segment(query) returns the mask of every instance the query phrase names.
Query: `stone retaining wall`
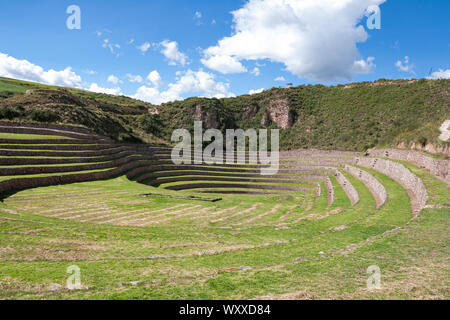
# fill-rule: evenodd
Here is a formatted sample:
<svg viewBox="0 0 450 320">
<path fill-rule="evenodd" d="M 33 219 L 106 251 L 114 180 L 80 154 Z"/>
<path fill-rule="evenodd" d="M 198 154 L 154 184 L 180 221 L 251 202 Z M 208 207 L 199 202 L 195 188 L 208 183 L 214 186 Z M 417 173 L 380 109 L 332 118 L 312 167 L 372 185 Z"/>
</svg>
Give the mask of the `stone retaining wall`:
<svg viewBox="0 0 450 320">
<path fill-rule="evenodd" d="M 139 182 L 152 178 L 163 178 L 167 177 L 188 176 L 196 176 L 231 177 L 251 178 L 260 177 L 260 176 L 256 174 L 236 173 L 210 172 L 186 171 L 167 171 L 165 172 L 152 172 L 141 176 L 136 180 Z M 314 180 L 324 180 L 325 176 L 303 175 L 272 175 L 274 176 L 269 176 L 270 178 L 281 179 Z"/>
<path fill-rule="evenodd" d="M 337 171 L 334 174 L 338 182 L 341 186 L 347 195 L 350 201 L 352 206 L 353 206 L 359 202 L 360 198 L 359 199 L 359 194 L 358 192 L 352 184 L 341 172 Z"/>
<path fill-rule="evenodd" d="M 0 139 L 0 144 L 21 144 L 25 145 L 48 144 L 72 145 L 92 145 L 96 144 L 98 145 L 105 144 L 110 144 L 109 140 L 95 139 L 96 140 L 88 139 Z"/>
<path fill-rule="evenodd" d="M 29 128 L 27 127 L 12 127 L 0 126 L 0 132 L 4 133 L 21 134 L 45 135 L 50 136 L 61 136 L 70 138 L 81 139 L 106 139 L 95 134 L 78 133 L 67 131 L 62 131 L 54 129 Z"/>
<path fill-rule="evenodd" d="M 384 157 L 393 159 L 397 160 L 406 161 L 414 164 L 421 168 L 426 170 L 436 177 L 450 185 L 450 160 L 443 160 L 435 159 L 417 151 L 412 151 L 393 149 L 384 149 L 380 150 L 374 149 L 368 152 L 370 156 L 375 157 Z"/>
<path fill-rule="evenodd" d="M 91 151 L 95 150 L 95 151 L 115 149 L 121 147 L 120 145 L 110 144 L 105 144 L 83 145 L 23 145 L 17 144 L 19 145 L 0 145 L 0 149 L 5 150 L 32 150 L 55 151 Z"/>
<path fill-rule="evenodd" d="M 137 156 L 130 156 L 107 162 L 92 164 L 84 165 L 62 166 L 48 167 L 44 166 L 34 167 L 3 168 L 0 168 L 0 175 L 3 176 L 29 175 L 38 174 L 65 173 L 105 169 L 119 167 L 132 162 L 134 162 L 137 167 L 141 161 L 148 160 L 153 160 L 149 157 Z M 156 162 L 152 162 L 153 164 Z"/>
<path fill-rule="evenodd" d="M 397 162 L 382 159 L 366 158 L 355 158 L 354 163 L 357 165 L 373 169 L 382 173 L 392 178 L 406 189 L 411 199 L 411 203 L 414 215 L 417 216 L 426 205 L 428 198 L 427 192 L 422 180 L 415 175 L 404 166 Z"/>
<path fill-rule="evenodd" d="M 107 156 L 90 158 L 57 158 L 53 159 L 49 158 L 0 158 L 0 165 L 5 166 L 11 165 L 12 166 L 35 165 L 72 164 L 81 163 L 86 163 L 105 162 L 114 160 L 128 156 L 135 155 L 127 151 L 123 152 Z"/>
<path fill-rule="evenodd" d="M 325 184 L 327 189 L 328 201 L 328 207 L 331 207 L 333 204 L 335 199 L 334 194 L 334 187 L 332 183 L 330 178 L 328 176 L 325 180 Z"/>
<path fill-rule="evenodd" d="M 236 189 L 240 188 L 245 189 L 271 190 L 295 191 L 300 192 L 307 192 L 311 189 L 300 187 L 291 186 L 269 185 L 260 186 L 262 185 L 237 184 L 233 184 L 211 183 L 199 183 L 197 184 L 191 184 L 172 186 L 165 188 L 167 189 L 176 191 L 193 189 L 222 188 L 227 188 Z"/>
<path fill-rule="evenodd" d="M 105 180 L 112 179 L 127 173 L 129 170 L 133 169 L 136 164 L 132 162 L 115 169 L 100 172 L 82 173 L 66 175 L 44 177 L 28 178 L 15 178 L 5 181 L 0 182 L 0 195 L 5 195 L 11 192 L 32 188 L 51 186 L 58 185 L 94 181 Z"/>
<path fill-rule="evenodd" d="M 114 154 L 117 154 L 121 152 L 129 151 L 129 149 L 125 147 L 121 147 L 113 149 L 105 149 L 97 151 L 82 151 L 78 152 L 62 151 L 27 151 L 5 150 L 0 150 L 0 156 L 30 157 L 63 157 L 61 158 L 68 157 L 97 157 L 106 156 Z"/>
<path fill-rule="evenodd" d="M 68 131 L 85 134 L 94 134 L 92 131 L 86 128 L 70 126 L 68 125 L 62 125 L 44 124 L 32 123 L 10 122 L 0 121 L 0 126 L 7 127 L 26 127 L 40 129 L 50 129 Z"/>
<path fill-rule="evenodd" d="M 256 183 L 276 183 L 293 184 L 297 184 L 312 185 L 317 186 L 318 184 L 317 182 L 294 180 L 269 179 L 263 179 L 255 178 L 257 179 L 236 177 L 237 178 L 227 177 L 220 177 L 220 179 L 215 179 L 222 182 L 233 182 Z M 195 176 L 193 177 L 180 177 L 164 178 L 148 182 L 147 185 L 159 185 L 169 183 L 179 182 L 202 181 L 215 180 L 207 177 L 209 176 Z"/>
<path fill-rule="evenodd" d="M 387 199 L 387 193 L 385 187 L 371 174 L 358 168 L 349 165 L 345 165 L 343 169 L 351 174 L 356 178 L 364 183 L 368 188 L 373 195 L 375 199 L 377 204 L 377 209 L 384 205 Z"/>
</svg>

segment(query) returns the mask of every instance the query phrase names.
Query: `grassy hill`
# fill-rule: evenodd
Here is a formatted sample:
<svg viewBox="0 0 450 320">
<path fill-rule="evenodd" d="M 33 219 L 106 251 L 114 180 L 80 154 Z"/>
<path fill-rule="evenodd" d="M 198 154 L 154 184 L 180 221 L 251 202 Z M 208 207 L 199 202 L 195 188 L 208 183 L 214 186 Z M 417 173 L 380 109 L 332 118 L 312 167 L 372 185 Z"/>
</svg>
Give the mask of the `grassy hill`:
<svg viewBox="0 0 450 320">
<path fill-rule="evenodd" d="M 10 125 L 3 119 L 27 122 L 71 124 L 92 129 L 121 141 L 164 142 L 175 127 L 192 128 L 194 118 L 203 120 L 206 126 L 219 128 L 284 127 L 282 143 L 285 148 L 299 146 L 352 149 L 363 149 L 371 145 L 395 144 L 403 139 L 435 141 L 436 126 L 448 115 L 448 81 L 382 82 L 328 88 L 321 86 L 269 90 L 258 95 L 219 100 L 193 98 L 160 106 L 154 106 L 131 99 L 2 79 L 0 146 L 0 299 L 416 299 L 449 299 L 449 181 L 449 161 L 406 162 L 393 153 L 382 151 L 369 157 L 359 152 L 307 150 L 280 152 L 279 174 L 261 177 L 260 165 L 236 164 L 208 164 L 176 165 L 170 159 L 171 148 L 136 144 L 121 144 L 86 130 L 46 125 Z M 367 285 L 375 266 L 380 272 L 381 284 L 376 290 Z M 80 287 L 71 287 L 72 272 L 79 269 Z"/>
<path fill-rule="evenodd" d="M 320 85 L 289 88 L 274 88 L 252 96 L 246 95 L 234 98 L 219 99 L 191 98 L 158 106 L 129 98 L 94 93 L 76 89 L 51 87 L 12 79 L 0 78 L 0 119 L 5 120 L 69 124 L 86 127 L 121 142 L 168 143 L 173 130 L 177 128 L 193 129 L 193 119 L 202 119 L 210 127 L 221 128 L 278 128 L 277 121 L 269 115 L 278 113 L 290 123 L 281 133 L 281 145 L 282 149 L 299 148 L 313 148 L 364 151 L 375 146 L 390 147 L 403 143 L 408 146 L 412 144 L 420 145 L 449 146 L 438 139 L 440 133 L 439 128 L 443 121 L 450 118 L 450 80 L 400 80 L 394 81 L 382 80 L 372 83 L 360 83 L 343 86 L 328 87 Z M 49 89 L 28 94 L 27 90 Z"/>
</svg>

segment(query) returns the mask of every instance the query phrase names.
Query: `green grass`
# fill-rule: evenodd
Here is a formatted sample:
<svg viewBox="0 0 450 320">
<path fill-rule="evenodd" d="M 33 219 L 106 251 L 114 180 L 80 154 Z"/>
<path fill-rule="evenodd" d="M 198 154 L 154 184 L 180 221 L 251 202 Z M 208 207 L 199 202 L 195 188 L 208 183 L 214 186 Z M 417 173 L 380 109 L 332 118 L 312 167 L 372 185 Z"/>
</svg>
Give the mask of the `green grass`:
<svg viewBox="0 0 450 320">
<path fill-rule="evenodd" d="M 51 139 L 49 140 L 56 139 L 73 139 L 69 137 L 46 135 L 42 135 L 24 134 L 4 133 L 0 132 L 0 139 L 4 139 L 23 140 L 40 140 Z"/>
<path fill-rule="evenodd" d="M 379 173 L 370 171 L 388 190 L 388 202 L 378 210 L 367 188 L 360 181 L 347 176 L 360 194 L 361 201 L 353 207 L 333 177 L 336 197 L 335 205 L 328 209 L 326 191 L 316 200 L 315 192 L 300 194 L 294 192 L 272 195 L 219 195 L 224 199 L 217 203 L 138 197 L 139 194 L 152 192 L 170 195 L 197 195 L 194 190 L 177 193 L 136 184 L 123 177 L 106 181 L 36 189 L 21 192 L 7 199 L 0 207 L 0 299 L 100 299 L 246 299 L 258 297 L 282 297 L 352 299 L 397 299 L 449 298 L 448 244 L 449 209 L 426 209 L 413 221 L 407 193 L 394 181 Z M 81 268 L 83 284 L 89 286 L 89 290 L 71 291 L 63 289 L 51 290 L 54 284 L 64 285 L 67 278 L 66 267 L 76 265 Z M 435 204 L 448 198 L 449 188 L 426 173 L 412 168 L 423 180 Z M 132 216 L 185 204 L 193 209 L 169 216 L 162 212 L 146 215 L 159 223 L 145 226 L 134 226 Z M 375 264 L 382 269 L 382 289 L 374 292 L 365 289 L 366 269 Z M 112 218 L 128 218 L 122 225 L 99 224 Z M 250 209 L 256 204 L 262 204 L 245 215 L 238 215 L 241 211 Z M 253 268 L 244 272 L 238 272 L 243 265 Z M 216 216 L 212 213 L 239 207 Z M 402 228 L 390 234 L 383 234 L 398 227 Z M 326 214 L 340 208 L 340 214 Z M 131 281 L 141 281 L 137 286 L 130 285 Z M 314 202 L 314 206 L 308 210 L 308 202 Z M 279 206 L 274 214 L 266 213 Z M 342 226 L 347 227 L 340 231 L 333 229 Z M 92 221 L 83 223 L 84 218 Z"/>
<path fill-rule="evenodd" d="M 115 169 L 116 168 L 112 167 L 110 168 L 98 170 L 88 170 L 76 172 L 67 172 L 57 173 L 43 174 L 25 175 L 5 176 L 0 176 L 0 181 L 6 181 L 11 179 L 30 178 L 48 177 L 53 176 L 62 176 L 76 174 L 82 174 L 95 173 L 107 171 Z"/>
</svg>

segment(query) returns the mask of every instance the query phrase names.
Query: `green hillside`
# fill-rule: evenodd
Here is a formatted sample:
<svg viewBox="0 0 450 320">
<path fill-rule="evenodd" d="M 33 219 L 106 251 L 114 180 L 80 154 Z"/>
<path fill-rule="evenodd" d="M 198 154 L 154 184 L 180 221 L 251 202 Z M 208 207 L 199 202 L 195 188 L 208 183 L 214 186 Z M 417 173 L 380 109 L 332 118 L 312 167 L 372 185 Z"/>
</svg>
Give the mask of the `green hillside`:
<svg viewBox="0 0 450 320">
<path fill-rule="evenodd" d="M 299 148 L 315 148 L 362 151 L 375 146 L 396 146 L 403 142 L 407 145 L 414 143 L 422 145 L 446 146 L 439 138 L 439 128 L 443 121 L 450 118 L 450 80 L 400 80 L 394 81 L 382 80 L 372 83 L 360 83 L 344 86 L 325 87 L 321 85 L 290 88 L 274 88 L 252 96 L 246 95 L 234 98 L 218 99 L 193 98 L 157 106 L 123 96 L 119 97 L 80 90 L 51 87 L 22 81 L 0 78 L 0 119 L 5 120 L 67 124 L 83 126 L 122 142 L 133 142 L 168 143 L 173 130 L 177 128 L 193 128 L 194 118 L 201 119 L 210 127 L 221 128 L 277 128 L 278 126 L 268 115 L 273 108 L 282 114 L 290 121 L 288 128 L 281 132 L 281 145 L 282 149 Z M 51 89 L 28 94 L 29 89 Z"/>
</svg>

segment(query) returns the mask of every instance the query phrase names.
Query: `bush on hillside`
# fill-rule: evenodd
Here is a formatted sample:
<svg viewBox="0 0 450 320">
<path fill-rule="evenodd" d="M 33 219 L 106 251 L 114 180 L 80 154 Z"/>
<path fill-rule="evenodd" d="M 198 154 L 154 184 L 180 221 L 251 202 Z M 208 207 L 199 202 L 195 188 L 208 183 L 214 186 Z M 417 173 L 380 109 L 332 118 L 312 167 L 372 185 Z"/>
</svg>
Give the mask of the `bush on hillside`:
<svg viewBox="0 0 450 320">
<path fill-rule="evenodd" d="M 6 119 L 11 120 L 15 118 L 20 116 L 20 113 L 14 109 L 9 107 L 4 107 L 0 108 L 0 119 Z"/>
<path fill-rule="evenodd" d="M 45 122 L 45 123 L 58 121 L 59 117 L 57 114 L 49 110 L 33 109 L 29 112 L 28 118 L 34 121 L 41 122 Z"/>
</svg>

